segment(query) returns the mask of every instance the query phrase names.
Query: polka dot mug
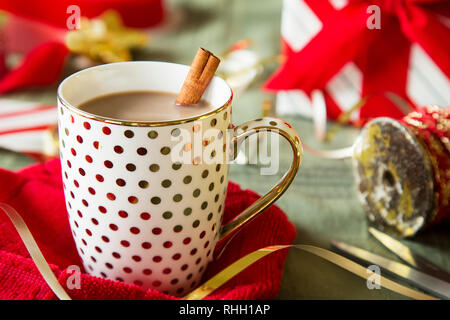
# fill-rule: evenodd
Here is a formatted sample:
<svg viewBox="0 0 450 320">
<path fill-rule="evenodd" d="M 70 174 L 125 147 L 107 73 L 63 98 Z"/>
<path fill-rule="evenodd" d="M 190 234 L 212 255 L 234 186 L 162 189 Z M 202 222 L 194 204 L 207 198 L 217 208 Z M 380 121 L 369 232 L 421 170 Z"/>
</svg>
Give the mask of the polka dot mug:
<svg viewBox="0 0 450 320">
<path fill-rule="evenodd" d="M 120 92 L 147 90 L 178 93 L 190 67 L 182 65 L 160 62 L 125 62 L 98 66 L 75 73 L 63 81 L 58 89 L 58 117 L 60 152 L 65 198 L 74 239 L 86 271 L 92 275 L 135 284 L 146 289 L 151 288 L 179 296 L 186 294 L 200 284 L 202 275 L 211 260 L 216 243 L 253 218 L 278 198 L 287 188 L 297 173 L 302 155 L 300 138 L 292 127 L 281 119 L 265 118 L 247 122 L 234 128 L 231 122 L 232 91 L 223 79 L 215 76 L 202 97 L 214 107 L 212 111 L 193 118 L 154 122 L 124 121 L 90 114 L 77 108 L 81 103 L 99 96 Z M 294 152 L 292 165 L 277 186 L 228 224 L 221 225 L 226 194 L 228 167 L 227 161 L 234 154 L 231 150 L 252 134 L 264 131 L 275 132 L 287 139 Z M 183 143 L 181 138 L 186 135 L 193 139 Z"/>
</svg>

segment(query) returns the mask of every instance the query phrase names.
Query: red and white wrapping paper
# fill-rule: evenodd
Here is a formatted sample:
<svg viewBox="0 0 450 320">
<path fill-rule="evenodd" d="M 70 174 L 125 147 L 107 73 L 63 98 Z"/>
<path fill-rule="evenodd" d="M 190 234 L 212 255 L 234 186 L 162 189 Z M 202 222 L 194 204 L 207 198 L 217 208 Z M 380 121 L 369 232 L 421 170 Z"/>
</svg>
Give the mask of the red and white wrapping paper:
<svg viewBox="0 0 450 320">
<path fill-rule="evenodd" d="M 394 87 L 393 92 L 401 96 L 414 107 L 423 105 L 436 104 L 444 107 L 450 105 L 450 84 L 448 74 L 448 61 L 450 57 L 449 52 L 446 60 L 438 66 L 419 43 L 405 41 L 404 50 L 397 55 L 404 55 L 405 66 L 394 62 L 396 53 L 384 52 L 384 48 L 379 49 L 379 54 L 374 63 L 383 64 L 386 69 L 391 71 L 385 73 L 385 80 L 382 73 L 378 74 L 365 65 L 361 58 L 347 63 L 329 80 L 323 88 L 315 88 L 323 91 L 327 106 L 327 114 L 329 118 L 335 119 L 342 113 L 354 106 L 361 98 L 369 93 L 379 95 L 381 90 L 376 92 L 368 92 L 375 87 L 383 88 L 383 81 L 387 82 L 386 91 Z M 355 5 L 358 1 L 352 0 L 284 0 L 283 4 L 281 29 L 282 45 L 282 51 L 288 58 L 304 49 L 319 34 L 334 12 L 345 9 L 350 3 Z M 275 86 L 273 77 L 265 88 L 277 90 L 277 113 L 282 114 L 297 114 L 309 117 L 313 117 L 314 104 L 311 98 L 311 92 L 307 93 L 301 89 L 293 88 L 286 89 L 280 88 L 279 79 Z M 377 97 L 368 101 L 361 114 L 361 110 L 353 112 L 350 120 L 355 123 L 361 123 L 371 118 L 384 115 L 399 118 L 404 114 L 391 102 L 384 98 Z M 436 15 L 435 19 L 448 29 L 447 38 L 442 40 L 442 44 L 450 42 L 450 20 L 447 15 L 450 8 L 448 5 L 441 15 Z M 429 4 L 424 1 L 417 1 L 409 0 L 408 6 L 425 6 Z M 382 10 L 381 15 L 381 28 L 388 26 L 382 16 L 387 13 Z M 388 73 L 397 73 L 399 81 L 394 81 Z M 372 63 L 373 54 L 365 63 Z M 401 74 L 406 67 L 406 78 Z M 326 55 L 326 52 L 317 52 L 318 55 Z M 367 46 L 360 49 L 371 51 Z M 385 110 L 379 110 L 383 103 Z M 444 6 L 441 1 L 438 5 Z M 395 1 L 389 1 L 396 5 Z M 378 1 L 381 6 L 383 2 Z"/>
<path fill-rule="evenodd" d="M 0 99 L 0 147 L 32 156 L 40 158 L 46 155 L 46 146 L 48 145 L 49 133 L 48 129 L 57 124 L 56 109 L 56 105 L 43 105 L 38 103 L 7 99 Z"/>
</svg>

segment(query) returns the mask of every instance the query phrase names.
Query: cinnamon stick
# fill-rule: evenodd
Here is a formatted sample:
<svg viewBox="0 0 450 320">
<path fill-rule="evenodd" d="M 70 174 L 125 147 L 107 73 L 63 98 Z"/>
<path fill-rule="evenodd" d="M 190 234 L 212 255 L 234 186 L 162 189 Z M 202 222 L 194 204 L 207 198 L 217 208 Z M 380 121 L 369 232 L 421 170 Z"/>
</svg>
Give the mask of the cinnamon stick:
<svg viewBox="0 0 450 320">
<path fill-rule="evenodd" d="M 199 48 L 184 82 L 176 100 L 176 104 L 184 106 L 192 105 L 198 103 L 212 78 L 217 70 L 220 60 L 210 52 L 202 48 Z"/>
</svg>

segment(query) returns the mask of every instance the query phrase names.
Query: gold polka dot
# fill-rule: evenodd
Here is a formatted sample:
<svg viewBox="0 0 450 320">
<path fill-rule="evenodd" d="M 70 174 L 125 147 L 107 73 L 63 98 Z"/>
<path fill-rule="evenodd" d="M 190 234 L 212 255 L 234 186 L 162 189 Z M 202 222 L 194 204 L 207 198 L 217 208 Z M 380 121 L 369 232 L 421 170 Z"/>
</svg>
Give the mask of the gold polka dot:
<svg viewBox="0 0 450 320">
<path fill-rule="evenodd" d="M 179 170 L 181 168 L 182 164 L 178 162 L 176 164 L 175 162 L 172 166 L 172 169 L 175 170 Z"/>
<path fill-rule="evenodd" d="M 166 155 L 170 153 L 171 149 L 169 147 L 165 146 L 166 147 L 161 148 L 160 152 L 164 155 Z"/>
<path fill-rule="evenodd" d="M 179 136 L 181 132 L 179 128 L 176 128 L 171 131 L 171 135 L 174 137 L 178 137 Z"/>
<path fill-rule="evenodd" d="M 166 179 L 167 180 L 163 180 L 161 183 L 161 185 L 165 188 L 167 188 L 171 186 L 172 182 L 170 180 Z"/>
<path fill-rule="evenodd" d="M 147 188 L 149 185 L 149 183 L 147 181 L 143 180 L 142 180 L 138 182 L 139 187 L 143 189 Z"/>
<path fill-rule="evenodd" d="M 149 131 L 148 136 L 150 139 L 156 139 L 158 137 L 158 133 L 156 131 L 152 130 L 153 131 Z"/>
<path fill-rule="evenodd" d="M 149 168 L 151 172 L 155 172 L 159 171 L 160 168 L 158 164 L 151 164 Z"/>
</svg>

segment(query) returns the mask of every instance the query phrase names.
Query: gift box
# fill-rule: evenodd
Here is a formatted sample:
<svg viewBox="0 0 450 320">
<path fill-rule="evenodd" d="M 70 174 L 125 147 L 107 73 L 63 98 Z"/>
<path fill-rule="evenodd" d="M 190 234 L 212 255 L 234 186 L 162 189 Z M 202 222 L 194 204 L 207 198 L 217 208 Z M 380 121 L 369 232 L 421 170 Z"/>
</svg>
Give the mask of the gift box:
<svg viewBox="0 0 450 320">
<path fill-rule="evenodd" d="M 51 128 L 56 127 L 57 122 L 56 109 L 56 105 L 43 105 L 39 103 L 33 102 L 9 99 L 0 99 L 0 148 L 2 148 L 17 152 L 26 154 L 37 159 L 41 159 L 47 156 L 54 156 L 58 153 L 48 149 L 52 146 L 51 137 Z"/>
<path fill-rule="evenodd" d="M 386 116 L 399 119 L 406 114 L 399 105 L 408 105 L 412 107 L 434 104 L 444 107 L 450 105 L 450 85 L 449 81 L 450 69 L 450 31 L 449 27 L 450 15 L 450 5 L 448 1 L 377 1 L 333 0 L 284 0 L 283 4 L 281 30 L 282 50 L 287 60 L 265 85 L 266 89 L 277 91 L 277 110 L 279 114 L 297 114 L 310 117 L 314 106 L 310 94 L 315 90 L 322 90 L 325 99 L 328 118 L 335 119 L 353 107 L 363 98 L 367 98 L 363 107 L 351 114 L 350 120 L 354 123 L 363 123 L 372 118 Z M 380 21 L 379 29 L 370 22 L 378 10 Z"/>
</svg>

